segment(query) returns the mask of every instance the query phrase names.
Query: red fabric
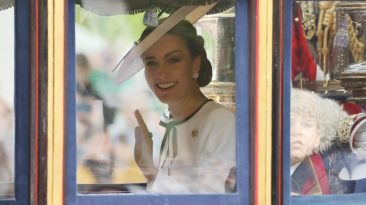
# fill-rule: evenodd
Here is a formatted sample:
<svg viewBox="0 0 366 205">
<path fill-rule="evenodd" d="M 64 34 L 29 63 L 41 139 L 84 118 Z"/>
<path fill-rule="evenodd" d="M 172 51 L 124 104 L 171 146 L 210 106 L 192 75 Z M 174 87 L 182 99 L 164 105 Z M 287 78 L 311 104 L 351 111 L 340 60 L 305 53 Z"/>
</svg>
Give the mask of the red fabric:
<svg viewBox="0 0 366 205">
<path fill-rule="evenodd" d="M 311 191 L 313 187 L 316 182 L 315 183 L 314 178 L 307 178 L 303 186 L 301 194 L 304 195 L 312 194 Z"/>
<path fill-rule="evenodd" d="M 328 179 L 327 172 L 326 170 L 321 156 L 317 154 L 315 154 L 310 157 L 314 170 L 321 189 L 322 194 L 330 194 L 329 180 Z"/>
<path fill-rule="evenodd" d="M 301 11 L 300 7 L 298 7 L 298 22 L 292 22 L 292 76 L 292 80 L 294 80 L 295 76 L 299 74 L 300 73 L 302 73 L 303 78 L 308 79 L 306 80 L 314 81 L 316 78 L 316 63 L 308 47 L 307 41 L 305 37 L 305 35 L 302 24 Z"/>
<path fill-rule="evenodd" d="M 311 166 L 313 170 L 316 177 L 316 180 L 312 177 L 308 178 L 305 182 L 302 190 L 302 194 L 304 195 L 308 194 L 312 194 L 311 192 L 315 184 L 319 184 L 319 186 L 321 194 L 331 194 L 330 190 L 329 181 L 327 173 L 323 160 L 321 156 L 317 154 L 313 154 L 310 158 Z"/>
<path fill-rule="evenodd" d="M 358 105 L 354 103 L 347 102 L 343 102 L 345 103 L 342 103 L 343 110 L 349 114 L 349 115 L 356 114 L 363 112 L 362 106 L 361 108 L 359 105 Z"/>
</svg>

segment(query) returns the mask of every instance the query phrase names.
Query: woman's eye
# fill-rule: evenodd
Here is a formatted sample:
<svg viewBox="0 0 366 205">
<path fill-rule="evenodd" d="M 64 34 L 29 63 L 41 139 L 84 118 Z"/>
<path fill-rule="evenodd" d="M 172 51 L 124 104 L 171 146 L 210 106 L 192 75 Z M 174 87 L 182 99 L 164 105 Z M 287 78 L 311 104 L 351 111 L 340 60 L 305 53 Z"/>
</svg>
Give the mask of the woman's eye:
<svg viewBox="0 0 366 205">
<path fill-rule="evenodd" d="M 146 63 L 145 61 L 145 66 L 148 67 L 152 67 L 156 65 L 157 63 L 154 61 L 147 61 Z"/>
<path fill-rule="evenodd" d="M 181 61 L 181 58 L 177 57 L 173 57 L 169 59 L 168 62 L 172 64 L 173 64 L 177 63 Z"/>
</svg>

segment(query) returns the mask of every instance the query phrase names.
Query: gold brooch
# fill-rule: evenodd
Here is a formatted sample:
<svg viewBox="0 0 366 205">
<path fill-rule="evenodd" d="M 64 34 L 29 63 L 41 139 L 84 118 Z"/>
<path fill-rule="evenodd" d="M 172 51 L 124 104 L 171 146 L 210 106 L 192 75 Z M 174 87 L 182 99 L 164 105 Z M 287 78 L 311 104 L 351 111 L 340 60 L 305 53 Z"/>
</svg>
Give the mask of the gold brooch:
<svg viewBox="0 0 366 205">
<path fill-rule="evenodd" d="M 198 130 L 196 129 L 192 131 L 191 134 L 192 138 L 196 138 L 198 135 Z"/>
</svg>

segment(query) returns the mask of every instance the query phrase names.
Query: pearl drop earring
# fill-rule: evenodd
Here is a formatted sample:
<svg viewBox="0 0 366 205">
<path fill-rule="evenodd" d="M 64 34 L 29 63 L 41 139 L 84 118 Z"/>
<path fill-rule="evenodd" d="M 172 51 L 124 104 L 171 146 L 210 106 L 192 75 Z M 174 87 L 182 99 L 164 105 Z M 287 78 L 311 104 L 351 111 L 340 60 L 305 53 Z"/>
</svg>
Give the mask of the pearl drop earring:
<svg viewBox="0 0 366 205">
<path fill-rule="evenodd" d="M 197 72 L 196 71 L 193 75 L 193 79 L 197 79 L 199 77 L 199 73 Z"/>
</svg>

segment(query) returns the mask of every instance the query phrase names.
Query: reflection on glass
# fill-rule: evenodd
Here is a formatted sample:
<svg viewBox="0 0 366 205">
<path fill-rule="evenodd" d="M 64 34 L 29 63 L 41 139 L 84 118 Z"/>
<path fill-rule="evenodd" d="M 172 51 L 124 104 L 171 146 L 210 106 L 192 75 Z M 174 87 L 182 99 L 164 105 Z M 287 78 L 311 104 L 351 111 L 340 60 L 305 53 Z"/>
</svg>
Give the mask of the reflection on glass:
<svg viewBox="0 0 366 205">
<path fill-rule="evenodd" d="M 143 69 L 135 74 L 132 78 L 119 84 L 115 84 L 116 73 L 111 71 L 138 39 L 143 40 L 153 29 L 145 29 L 142 18 L 146 20 L 146 14 L 122 15 L 106 17 L 96 15 L 76 5 L 76 69 L 77 91 L 76 95 L 77 123 L 77 177 L 78 189 L 80 193 L 122 192 L 145 193 L 174 193 L 178 194 L 201 193 L 217 193 L 234 192 L 236 183 L 235 138 L 235 90 L 233 56 L 234 15 L 230 14 L 231 19 L 226 21 L 227 31 L 212 23 L 201 27 L 200 32 L 214 32 L 217 37 L 203 47 L 203 39 L 195 34 L 196 27 L 189 23 L 180 23 L 160 39 L 155 39 L 153 45 L 145 49 L 141 56 L 133 56 Z M 216 59 L 219 52 L 212 44 L 227 48 L 227 58 Z M 212 66 L 207 59 L 215 59 L 219 63 L 212 64 L 213 71 L 216 75 L 211 83 L 208 77 Z M 220 44 L 227 36 L 230 40 L 226 46 Z M 206 90 L 200 90 L 200 86 L 207 86 Z M 218 72 L 222 68 L 226 73 Z M 206 96 L 218 102 L 208 100 Z M 182 31 L 186 35 L 181 37 Z M 185 43 L 192 42 L 191 46 Z M 120 7 L 114 5 L 115 9 Z"/>
<path fill-rule="evenodd" d="M 291 194 L 296 195 L 323 194 L 342 194 L 366 192 L 366 172 L 365 115 L 364 110 L 366 103 L 366 79 L 364 43 L 366 34 L 365 25 L 366 4 L 361 2 L 317 1 L 294 1 L 293 6 L 292 39 L 292 74 L 291 78 L 293 87 L 291 95 Z"/>
<path fill-rule="evenodd" d="M 0 79 L 0 199 L 14 196 L 14 108 L 13 104 L 14 92 L 14 8 L 8 8 L 0 11 L 0 28 L 1 32 L 0 45 L 0 74 L 1 72 Z"/>
</svg>

